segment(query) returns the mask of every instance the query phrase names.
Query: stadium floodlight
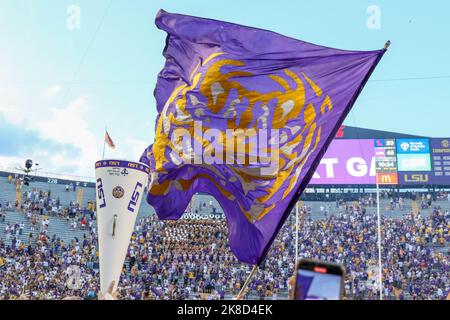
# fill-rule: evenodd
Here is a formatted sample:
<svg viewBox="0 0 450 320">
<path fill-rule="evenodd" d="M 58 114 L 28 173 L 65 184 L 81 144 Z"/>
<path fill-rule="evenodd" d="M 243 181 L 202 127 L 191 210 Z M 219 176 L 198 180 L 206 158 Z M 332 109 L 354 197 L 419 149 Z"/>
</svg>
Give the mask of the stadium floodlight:
<svg viewBox="0 0 450 320">
<path fill-rule="evenodd" d="M 24 177 L 23 182 L 25 186 L 29 186 L 29 185 L 32 180 L 33 179 L 29 176 L 27 175 L 25 176 Z"/>
<path fill-rule="evenodd" d="M 33 161 L 29 159 L 25 161 L 25 166 L 27 170 L 30 170 L 31 169 L 33 165 Z"/>
<path fill-rule="evenodd" d="M 108 289 L 114 280 L 114 292 L 117 288 L 136 219 L 147 182 L 150 170 L 148 166 L 142 163 L 119 160 L 101 160 L 96 163 L 96 190 L 98 237 L 99 241 L 100 283 L 100 291 L 108 299 Z M 122 174 L 124 169 L 127 169 L 128 174 Z"/>
</svg>

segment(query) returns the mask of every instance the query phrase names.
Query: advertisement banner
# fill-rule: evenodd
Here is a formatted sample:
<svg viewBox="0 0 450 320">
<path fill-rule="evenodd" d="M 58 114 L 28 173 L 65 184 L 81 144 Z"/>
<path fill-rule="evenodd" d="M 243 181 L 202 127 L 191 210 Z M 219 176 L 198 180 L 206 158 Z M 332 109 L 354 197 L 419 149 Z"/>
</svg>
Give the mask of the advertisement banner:
<svg viewBox="0 0 450 320">
<path fill-rule="evenodd" d="M 398 171 L 403 172 L 427 172 L 431 171 L 431 160 L 429 154 L 397 154 L 398 166 Z"/>
<path fill-rule="evenodd" d="M 375 184 L 378 170 L 380 184 L 423 185 L 450 185 L 450 138 L 443 139 L 392 139 L 334 140 L 321 162 L 310 184 L 315 185 L 366 185 Z"/>
<path fill-rule="evenodd" d="M 434 181 L 433 176 L 431 172 L 400 172 L 398 173 L 399 179 L 399 183 L 405 185 L 420 185 L 422 186 L 432 184 Z"/>
<path fill-rule="evenodd" d="M 450 185 L 450 138 L 437 138 L 435 139 L 431 139 L 431 152 L 433 164 L 433 168 L 432 179 L 435 184 Z"/>
<path fill-rule="evenodd" d="M 394 185 L 398 184 L 398 177 L 397 173 L 377 173 L 377 182 L 381 185 Z"/>
<path fill-rule="evenodd" d="M 311 185 L 352 184 L 358 185 L 365 184 L 376 184 L 375 156 L 374 139 L 365 139 L 363 140 L 334 140 L 322 160 L 310 183 Z"/>
<path fill-rule="evenodd" d="M 396 140 L 397 148 L 397 153 L 400 154 L 430 154 L 430 150 L 429 139 L 398 139 Z"/>
</svg>

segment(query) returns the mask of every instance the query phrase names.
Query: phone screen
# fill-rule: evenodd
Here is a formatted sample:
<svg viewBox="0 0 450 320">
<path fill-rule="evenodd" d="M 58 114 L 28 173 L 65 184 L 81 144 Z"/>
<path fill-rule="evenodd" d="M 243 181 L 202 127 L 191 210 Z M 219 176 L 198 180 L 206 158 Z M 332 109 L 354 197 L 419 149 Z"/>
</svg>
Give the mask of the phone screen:
<svg viewBox="0 0 450 320">
<path fill-rule="evenodd" d="M 327 273 L 316 272 L 312 270 L 302 269 L 300 267 L 297 271 L 295 298 L 297 300 L 340 300 L 341 297 L 342 275 Z"/>
</svg>

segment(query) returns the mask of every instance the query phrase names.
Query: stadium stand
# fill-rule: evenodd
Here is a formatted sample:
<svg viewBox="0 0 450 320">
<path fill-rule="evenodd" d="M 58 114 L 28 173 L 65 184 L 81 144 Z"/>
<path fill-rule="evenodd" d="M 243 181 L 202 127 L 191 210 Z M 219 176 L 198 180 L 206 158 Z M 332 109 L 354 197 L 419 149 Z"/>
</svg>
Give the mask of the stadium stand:
<svg viewBox="0 0 450 320">
<path fill-rule="evenodd" d="M 189 218 L 175 222 L 161 222 L 156 219 L 151 208 L 145 202 L 141 207 L 124 268 L 121 284 L 121 296 L 128 299 L 229 299 L 236 294 L 251 268 L 238 263 L 230 251 L 227 241 L 227 228 L 217 201 L 206 195 L 196 195 L 187 210 Z M 0 221 L 0 273 L 8 287 L 0 285 L 0 299 L 15 299 L 24 289 L 24 285 L 16 275 L 13 266 L 26 266 L 30 259 L 49 280 L 46 286 L 32 280 L 35 275 L 27 273 L 26 280 L 31 299 L 58 299 L 70 294 L 92 296 L 98 289 L 98 270 L 95 225 L 95 216 L 86 210 L 87 202 L 95 197 L 95 188 L 85 188 L 83 204 L 75 216 L 69 218 L 60 214 L 36 213 L 37 221 L 34 230 L 29 214 L 13 207 L 2 214 Z M 386 296 L 390 299 L 442 299 L 450 287 L 449 247 L 450 202 L 447 194 L 437 194 L 428 206 L 427 194 L 419 194 L 414 202 L 408 197 L 393 197 L 383 194 L 380 203 L 383 216 L 383 259 Z M 299 257 L 309 257 L 343 263 L 347 269 L 346 292 L 350 299 L 376 299 L 376 226 L 374 194 L 354 195 L 360 201 L 305 201 L 301 203 Z M 276 240 L 267 260 L 250 286 L 246 299 L 287 299 L 287 280 L 293 269 L 295 218 L 292 214 Z M 59 198 L 61 207 L 71 207 L 78 196 L 75 191 L 66 191 L 65 185 L 36 182 L 22 188 L 23 200 L 29 191 L 38 190 L 51 193 L 51 198 Z M 57 282 L 67 278 L 66 269 L 71 265 L 80 266 L 84 286 L 78 290 L 54 289 Z M 14 203 L 16 195 L 14 183 L 9 183 L 6 178 L 0 176 L 0 203 L 4 211 L 7 202 Z M 31 259 L 29 251 L 42 253 Z M 86 227 L 81 227 L 82 217 L 86 217 Z M 50 270 L 44 266 L 50 262 L 54 267 Z M 419 211 L 421 215 L 413 215 L 413 211 Z M 41 225 L 47 219 L 48 226 Z"/>
</svg>

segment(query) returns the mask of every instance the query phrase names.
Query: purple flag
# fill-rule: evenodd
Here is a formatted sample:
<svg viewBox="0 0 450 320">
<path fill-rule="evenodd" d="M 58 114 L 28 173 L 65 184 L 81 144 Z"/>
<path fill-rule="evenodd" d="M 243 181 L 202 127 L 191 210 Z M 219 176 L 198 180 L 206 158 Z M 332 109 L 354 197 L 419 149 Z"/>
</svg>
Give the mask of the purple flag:
<svg viewBox="0 0 450 320">
<path fill-rule="evenodd" d="M 156 19 L 156 26 L 168 33 L 165 51 L 166 63 L 159 76 L 155 92 L 158 114 L 154 144 L 144 151 L 141 161 L 149 164 L 152 170 L 151 183 L 147 200 L 155 209 L 160 219 L 180 219 L 194 193 L 207 193 L 215 197 L 221 205 L 228 220 L 229 240 L 232 251 L 239 260 L 253 265 L 262 263 L 276 235 L 312 176 L 323 155 L 385 51 L 345 51 L 315 45 L 267 31 L 219 21 L 175 14 L 160 11 Z"/>
</svg>

